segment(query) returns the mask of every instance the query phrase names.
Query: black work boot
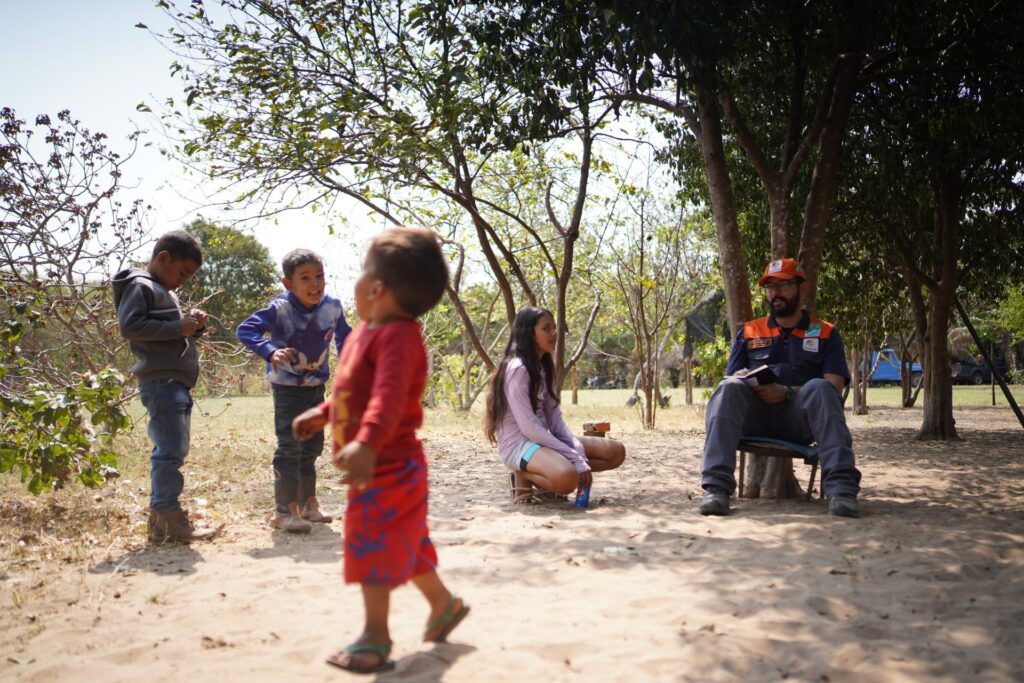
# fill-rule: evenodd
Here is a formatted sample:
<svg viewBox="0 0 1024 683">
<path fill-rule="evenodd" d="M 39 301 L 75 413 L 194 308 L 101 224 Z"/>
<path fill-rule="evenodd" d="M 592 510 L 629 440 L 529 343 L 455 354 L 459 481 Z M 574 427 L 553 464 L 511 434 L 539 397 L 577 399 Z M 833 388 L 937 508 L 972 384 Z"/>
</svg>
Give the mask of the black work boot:
<svg viewBox="0 0 1024 683">
<path fill-rule="evenodd" d="M 730 495 L 726 490 L 715 486 L 706 489 L 700 504 L 699 509 L 700 514 L 705 515 L 723 516 L 729 513 L 729 505 Z"/>
</svg>

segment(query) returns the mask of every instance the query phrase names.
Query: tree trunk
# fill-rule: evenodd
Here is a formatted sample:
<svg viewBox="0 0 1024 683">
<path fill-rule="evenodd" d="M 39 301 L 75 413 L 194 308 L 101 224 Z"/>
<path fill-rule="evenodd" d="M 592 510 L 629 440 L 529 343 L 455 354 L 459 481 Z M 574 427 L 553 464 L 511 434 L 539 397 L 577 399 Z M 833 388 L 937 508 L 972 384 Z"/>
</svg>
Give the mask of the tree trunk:
<svg viewBox="0 0 1024 683">
<path fill-rule="evenodd" d="M 917 438 L 923 440 L 954 440 L 959 438 L 955 426 L 952 410 L 952 379 L 950 374 L 946 335 L 948 328 L 951 303 L 940 291 L 932 292 L 930 310 L 929 341 L 924 367 L 924 381 L 923 422 Z"/>
<path fill-rule="evenodd" d="M 928 337 L 928 315 L 927 306 L 922 291 L 922 284 L 915 276 L 912 268 L 909 263 L 909 255 L 900 249 L 901 264 L 900 269 L 906 284 L 913 318 L 916 343 L 922 358 L 922 367 L 926 367 L 924 361 Z"/>
<path fill-rule="evenodd" d="M 711 206 L 716 228 L 719 263 L 726 295 L 727 313 L 732 335 L 736 334 L 743 323 L 753 316 L 749 282 L 742 247 L 731 183 L 725 161 L 720 111 L 716 98 L 701 85 L 696 85 L 698 117 L 700 125 L 699 144 L 711 201 Z"/>
<path fill-rule="evenodd" d="M 654 387 L 650 377 L 649 370 L 644 372 L 647 379 L 645 383 L 644 390 L 645 403 L 644 408 L 644 426 L 649 429 L 653 429 L 655 425 L 656 404 Z"/>
<path fill-rule="evenodd" d="M 797 258 L 807 272 L 808 286 L 805 290 L 805 305 L 812 314 L 815 309 L 817 279 L 826 230 L 834 198 L 842 142 L 848 121 L 862 56 L 859 52 L 850 52 L 840 57 L 836 82 L 829 103 L 825 122 L 818 138 L 819 151 L 805 205 L 804 226 Z M 717 229 L 719 258 L 726 294 L 727 308 L 732 334 L 736 334 L 742 322 L 752 317 L 748 280 L 744 266 L 730 183 L 724 160 L 719 109 L 716 98 L 711 97 L 707 89 L 698 83 L 694 85 L 697 97 L 701 151 Z M 750 468 L 746 485 L 751 497 L 790 497 L 800 492 L 789 459 L 773 459 L 770 463 L 758 463 Z M 766 182 L 771 212 L 771 243 L 772 259 L 788 255 L 788 201 L 791 188 Z M 743 142 L 743 128 L 739 117 L 733 116 L 733 126 Z M 727 106 L 732 99 L 724 97 Z"/>
<path fill-rule="evenodd" d="M 902 405 L 905 408 L 910 408 L 914 406 L 919 392 L 920 384 L 915 385 L 915 374 L 913 371 L 913 363 L 917 357 L 912 351 L 910 346 L 912 338 L 902 345 L 900 358 L 901 360 L 901 371 Z M 922 364 L 922 371 L 924 367 Z"/>
<path fill-rule="evenodd" d="M 866 376 L 863 365 L 866 363 L 867 353 L 862 354 L 855 347 L 851 346 L 851 366 L 853 402 L 853 413 L 859 415 L 867 414 L 866 395 L 864 388 L 866 385 Z"/>
<path fill-rule="evenodd" d="M 686 405 L 693 405 L 693 387 L 692 364 L 692 359 L 685 357 L 684 362 L 685 401 Z"/>
<path fill-rule="evenodd" d="M 558 335 L 554 357 L 555 368 L 554 388 L 560 392 L 565 379 L 566 347 L 567 331 L 568 327 L 566 302 L 568 289 L 574 266 L 574 254 L 575 244 L 579 238 L 588 185 L 593 142 L 593 137 L 588 133 L 582 133 L 582 151 L 576 197 L 568 225 L 560 231 L 562 235 L 562 260 L 560 272 L 555 273 L 557 285 L 555 317 Z"/>
<path fill-rule="evenodd" d="M 772 260 L 791 257 L 789 236 L 790 226 L 790 188 L 777 184 L 769 193 L 770 225 L 771 244 L 770 248 Z"/>
<path fill-rule="evenodd" d="M 871 356 L 871 344 L 870 339 L 866 331 L 867 327 L 867 323 L 865 319 L 864 327 L 865 331 L 863 341 L 863 351 L 864 367 L 865 371 L 862 377 L 862 382 L 858 389 L 861 396 L 861 401 L 865 415 L 869 409 L 867 401 L 868 385 L 868 378 L 867 365 Z"/>
<path fill-rule="evenodd" d="M 918 439 L 959 440 L 952 412 L 952 380 L 950 372 L 947 339 L 952 307 L 957 285 L 957 263 L 960 192 L 961 182 L 956 172 L 938 171 L 933 181 L 935 202 L 935 234 L 929 303 L 928 336 L 925 358 L 925 378 L 924 416 Z"/>
<path fill-rule="evenodd" d="M 819 134 L 816 129 L 818 153 L 805 205 L 803 233 L 797 258 L 807 272 L 806 306 L 813 314 L 816 302 L 816 287 L 826 229 L 831 212 L 841 155 L 841 145 L 847 126 L 863 53 L 853 49 L 838 58 L 834 88 L 823 90 L 821 105 L 830 91 L 827 107 L 818 108 L 825 118 Z M 734 203 L 723 150 L 719 98 L 713 96 L 706 86 L 698 81 L 694 86 L 700 127 L 699 140 L 717 231 L 720 266 L 726 291 L 727 308 L 732 334 L 736 334 L 742 322 L 752 317 L 748 280 L 744 266 Z M 724 89 L 720 94 L 734 131 L 761 177 L 769 196 L 771 220 L 771 257 L 789 256 L 789 202 L 792 186 L 791 182 L 774 182 L 765 162 L 735 107 L 730 93 Z M 789 461 L 779 459 L 764 466 L 764 480 L 756 479 L 762 485 L 749 485 L 754 497 L 761 494 L 783 497 L 799 490 Z M 784 164 L 795 163 L 795 135 L 791 138 Z M 749 470 L 755 478 L 761 469 L 760 465 Z M 794 127 L 800 121 L 791 117 Z"/>
<path fill-rule="evenodd" d="M 861 53 L 851 53 L 841 57 L 836 83 L 825 124 L 819 140 L 819 149 L 805 206 L 803 230 L 797 259 L 806 272 L 808 285 L 805 289 L 803 303 L 812 315 L 816 310 L 816 288 L 827 225 L 830 218 L 841 157 L 841 145 L 846 131 L 857 82 L 857 77 L 862 59 Z"/>
</svg>

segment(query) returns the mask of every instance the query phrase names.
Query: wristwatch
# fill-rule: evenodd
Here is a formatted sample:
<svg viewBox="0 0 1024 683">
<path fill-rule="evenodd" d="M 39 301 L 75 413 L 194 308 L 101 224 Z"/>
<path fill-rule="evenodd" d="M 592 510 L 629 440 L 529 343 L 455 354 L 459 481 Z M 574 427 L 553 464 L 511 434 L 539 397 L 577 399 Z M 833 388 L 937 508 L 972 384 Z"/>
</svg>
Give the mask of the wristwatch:
<svg viewBox="0 0 1024 683">
<path fill-rule="evenodd" d="M 795 397 L 797 392 L 792 386 L 787 386 L 785 392 L 785 396 L 786 400 L 791 400 Z"/>
</svg>

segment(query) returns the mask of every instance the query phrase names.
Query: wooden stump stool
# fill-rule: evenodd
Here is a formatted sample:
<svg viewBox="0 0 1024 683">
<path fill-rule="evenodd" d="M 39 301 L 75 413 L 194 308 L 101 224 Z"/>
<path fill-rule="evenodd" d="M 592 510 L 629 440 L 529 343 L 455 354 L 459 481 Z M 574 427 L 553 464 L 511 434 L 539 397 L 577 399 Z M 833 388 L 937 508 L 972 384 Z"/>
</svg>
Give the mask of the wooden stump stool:
<svg viewBox="0 0 1024 683">
<path fill-rule="evenodd" d="M 745 457 L 747 453 L 767 457 L 802 458 L 805 464 L 811 465 L 811 471 L 810 478 L 804 499 L 810 502 L 815 478 L 818 469 L 819 461 L 816 444 L 806 445 L 769 437 L 751 436 L 742 437 L 738 448 L 739 454 L 739 470 L 738 493 L 742 498 L 744 490 L 744 481 Z M 824 498 L 823 485 L 819 497 Z"/>
</svg>

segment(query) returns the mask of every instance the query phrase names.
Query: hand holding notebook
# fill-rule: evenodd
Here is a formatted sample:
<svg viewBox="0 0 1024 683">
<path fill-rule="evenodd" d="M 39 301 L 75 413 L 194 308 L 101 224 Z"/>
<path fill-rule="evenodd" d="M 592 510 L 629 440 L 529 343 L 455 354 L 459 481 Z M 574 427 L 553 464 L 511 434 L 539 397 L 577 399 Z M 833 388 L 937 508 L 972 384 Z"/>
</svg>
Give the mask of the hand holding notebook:
<svg viewBox="0 0 1024 683">
<path fill-rule="evenodd" d="M 770 367 L 765 364 L 754 369 L 742 369 L 731 375 L 726 376 L 726 379 L 733 378 L 742 380 L 750 386 L 755 387 L 761 385 L 776 383 L 779 380 Z"/>
</svg>

